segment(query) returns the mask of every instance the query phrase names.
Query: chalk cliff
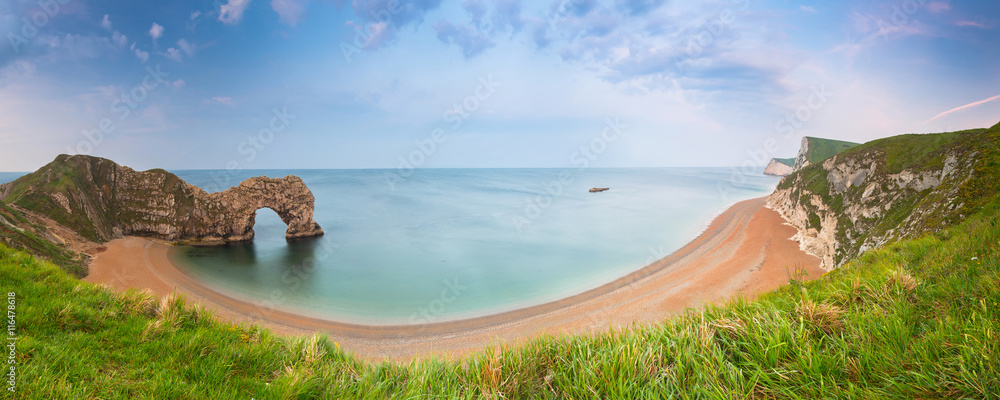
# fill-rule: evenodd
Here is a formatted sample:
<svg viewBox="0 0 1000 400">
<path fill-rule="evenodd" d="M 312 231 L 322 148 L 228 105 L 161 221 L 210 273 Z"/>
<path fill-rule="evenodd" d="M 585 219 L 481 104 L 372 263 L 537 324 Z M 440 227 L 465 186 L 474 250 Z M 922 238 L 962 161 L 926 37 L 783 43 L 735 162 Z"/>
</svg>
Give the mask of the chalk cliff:
<svg viewBox="0 0 1000 400">
<path fill-rule="evenodd" d="M 794 159 L 780 159 L 772 158 L 766 167 L 763 173 L 766 175 L 778 176 L 781 177 L 786 176 L 794 172 L 793 165 L 788 164 L 794 164 Z M 786 163 L 787 160 L 791 160 L 790 162 Z"/>
<path fill-rule="evenodd" d="M 811 137 L 803 137 L 799 152 L 794 160 L 793 170 L 797 171 L 809 165 L 820 163 L 842 152 L 858 145 L 858 143 Z"/>
<path fill-rule="evenodd" d="M 795 238 L 804 250 L 820 258 L 825 269 L 832 269 L 871 249 L 899 240 L 938 230 L 942 227 L 950 225 L 979 210 L 996 189 L 996 178 L 989 168 L 999 156 L 1000 130 L 999 125 L 992 128 L 940 134 L 898 136 L 874 141 L 850 149 L 822 162 L 809 165 L 784 178 L 768 200 L 768 206 L 777 211 L 799 231 Z"/>
<path fill-rule="evenodd" d="M 26 210 L 44 215 L 94 241 L 101 242 L 125 235 L 137 235 L 190 244 L 211 245 L 254 239 L 253 227 L 256 211 L 261 208 L 272 208 L 287 225 L 286 239 L 323 235 L 323 231 L 313 218 L 315 198 L 300 178 L 291 175 L 283 178 L 254 177 L 244 181 L 240 185 L 218 193 L 209 193 L 185 182 L 172 173 L 158 169 L 140 172 L 102 158 L 80 155 L 60 155 L 52 162 L 35 172 L 8 184 L 0 185 L 0 201 L 15 205 Z"/>
</svg>

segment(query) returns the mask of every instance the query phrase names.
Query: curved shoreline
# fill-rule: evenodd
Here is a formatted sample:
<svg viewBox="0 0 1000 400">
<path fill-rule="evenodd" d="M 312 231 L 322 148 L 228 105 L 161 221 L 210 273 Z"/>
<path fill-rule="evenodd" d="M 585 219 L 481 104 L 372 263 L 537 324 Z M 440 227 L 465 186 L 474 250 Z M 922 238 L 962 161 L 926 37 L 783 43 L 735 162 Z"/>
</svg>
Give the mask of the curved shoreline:
<svg viewBox="0 0 1000 400">
<path fill-rule="evenodd" d="M 176 268 L 167 255 L 170 245 L 142 238 L 131 237 L 108 242 L 108 251 L 98 255 L 91 264 L 88 281 L 107 284 L 117 289 L 146 288 L 161 296 L 177 291 L 186 294 L 190 300 L 204 303 L 222 319 L 240 323 L 256 322 L 283 334 L 304 334 L 316 331 L 326 332 L 344 348 L 364 358 L 403 360 L 419 356 L 461 356 L 491 343 L 523 340 L 541 334 L 588 333 L 631 324 L 658 321 L 691 307 L 735 296 L 751 296 L 787 283 L 791 268 L 802 269 L 812 279 L 822 275 L 818 259 L 799 250 L 798 244 L 790 239 L 796 232 L 775 212 L 766 208 L 764 197 L 737 203 L 715 219 L 701 235 L 674 253 L 623 277 L 582 293 L 548 303 L 487 316 L 418 325 L 361 325 L 323 320 L 280 311 L 231 298 L 205 287 Z"/>
</svg>

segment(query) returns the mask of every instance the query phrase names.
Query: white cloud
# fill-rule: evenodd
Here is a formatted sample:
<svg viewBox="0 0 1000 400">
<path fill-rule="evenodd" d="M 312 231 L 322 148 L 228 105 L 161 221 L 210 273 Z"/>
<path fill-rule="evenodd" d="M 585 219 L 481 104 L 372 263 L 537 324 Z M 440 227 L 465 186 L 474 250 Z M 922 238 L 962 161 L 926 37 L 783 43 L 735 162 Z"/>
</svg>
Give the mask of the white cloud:
<svg viewBox="0 0 1000 400">
<path fill-rule="evenodd" d="M 360 29 L 364 31 L 369 35 L 367 39 L 365 39 L 364 46 L 365 49 L 372 49 L 377 48 L 390 38 L 392 32 L 385 22 L 372 23 L 368 23 L 366 27 L 364 23 L 356 23 L 350 20 L 345 22 L 345 26 L 355 29 Z"/>
<path fill-rule="evenodd" d="M 106 29 L 107 30 L 111 30 L 112 28 L 112 24 L 109 18 L 109 15 L 105 14 L 101 23 L 102 28 Z"/>
<path fill-rule="evenodd" d="M 186 24 L 186 29 L 191 31 L 195 30 L 196 27 L 202 15 L 202 11 L 193 11 L 190 15 L 189 19 Z"/>
<path fill-rule="evenodd" d="M 181 53 L 178 49 L 174 48 L 168 48 L 165 54 L 165 56 L 173 60 L 178 62 L 182 62 L 183 61 L 183 57 Z"/>
<path fill-rule="evenodd" d="M 141 50 L 142 49 L 135 48 L 134 51 L 137 57 L 140 61 L 144 63 L 148 61 L 149 57 L 149 53 Z"/>
<path fill-rule="evenodd" d="M 149 31 L 150 36 L 153 38 L 154 42 L 161 37 L 164 31 L 164 27 L 154 22 L 151 27 Z"/>
<path fill-rule="evenodd" d="M 974 102 L 961 106 L 945 111 L 924 122 L 925 124 L 933 121 L 950 114 L 955 112 L 974 107 L 991 102 L 995 101 L 1000 99 L 1000 94 L 986 99 Z"/>
<path fill-rule="evenodd" d="M 984 29 L 988 29 L 990 26 L 980 22 L 966 20 L 963 20 L 956 22 L 956 26 L 963 27 L 974 27 Z"/>
<path fill-rule="evenodd" d="M 293 27 L 300 21 L 305 9 L 308 0 L 272 0 L 271 5 L 274 11 L 278 13 L 280 21 L 285 23 Z"/>
<path fill-rule="evenodd" d="M 816 13 L 818 12 L 815 7 L 806 5 L 801 5 L 800 8 L 801 11 L 809 13 Z"/>
<path fill-rule="evenodd" d="M 171 83 L 171 86 L 175 88 L 180 88 L 185 86 L 187 82 L 182 79 L 179 79 Z"/>
<path fill-rule="evenodd" d="M 193 56 L 197 50 L 197 45 L 188 42 L 184 39 L 180 39 L 177 43 L 178 46 L 183 53 L 189 57 Z"/>
<path fill-rule="evenodd" d="M 229 0 L 228 3 L 220 6 L 220 12 L 218 20 L 226 24 L 235 24 L 241 21 L 243 13 L 250 3 L 250 0 Z"/>
<path fill-rule="evenodd" d="M 117 31 L 113 31 L 112 36 L 112 42 L 120 47 L 124 47 L 128 44 L 128 40 L 126 36 Z"/>
</svg>

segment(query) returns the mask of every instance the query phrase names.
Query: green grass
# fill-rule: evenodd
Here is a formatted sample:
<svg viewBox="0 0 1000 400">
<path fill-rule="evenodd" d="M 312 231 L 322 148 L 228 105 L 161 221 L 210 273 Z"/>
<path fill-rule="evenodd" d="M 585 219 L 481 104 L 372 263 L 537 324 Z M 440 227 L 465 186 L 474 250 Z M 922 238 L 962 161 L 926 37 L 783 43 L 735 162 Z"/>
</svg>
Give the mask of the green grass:
<svg viewBox="0 0 1000 400">
<path fill-rule="evenodd" d="M 794 167 L 795 163 L 795 158 L 775 158 L 774 160 L 780 163 L 790 167 Z"/>
<path fill-rule="evenodd" d="M 936 134 L 913 134 L 896 136 L 889 138 L 872 141 L 851 150 L 851 155 L 876 150 L 886 153 L 886 168 L 889 173 L 895 174 L 907 169 L 916 172 L 943 168 L 945 153 L 938 151 L 965 133 L 979 133 L 987 130 L 981 129 L 967 131 Z M 935 157 L 927 157 L 933 153 Z"/>
<path fill-rule="evenodd" d="M 55 263 L 71 274 L 77 277 L 85 277 L 87 269 L 82 258 L 76 254 L 60 247 L 38 236 L 37 232 L 43 232 L 45 227 L 33 224 L 22 214 L 15 209 L 0 201 L 0 239 L 0 243 L 5 244 L 10 247 L 23 250 L 42 257 Z"/>
<path fill-rule="evenodd" d="M 878 140 L 854 147 L 837 155 L 836 163 L 869 169 L 863 183 L 838 192 L 831 183 L 830 173 L 820 164 L 812 164 L 784 178 L 778 185 L 779 190 L 791 189 L 790 195 L 797 206 L 808 212 L 819 213 L 821 219 L 836 218 L 838 224 L 835 234 L 840 244 L 834 255 L 834 263 L 857 256 L 862 248 L 882 243 L 889 239 L 909 238 L 955 224 L 967 216 L 978 212 L 996 196 L 1000 181 L 1000 129 L 991 128 L 937 134 L 903 135 Z M 958 170 L 939 185 L 920 191 L 898 188 L 894 176 L 904 170 L 913 174 L 942 171 L 949 155 L 955 156 Z M 882 209 L 875 218 L 855 215 L 853 220 L 845 215 L 846 208 L 854 206 Z M 822 205 L 813 205 L 812 198 L 818 198 Z M 871 188 L 872 197 L 863 196 Z M 814 219 L 807 226 L 816 227 Z M 889 194 L 888 198 L 879 196 Z"/>
<path fill-rule="evenodd" d="M 846 150 L 859 145 L 857 143 L 835 140 L 811 137 L 807 137 L 809 143 L 809 151 L 806 157 L 808 162 L 812 164 L 820 163 Z"/>
<path fill-rule="evenodd" d="M 612 331 L 594 336 L 542 337 L 521 346 L 492 348 L 465 360 L 375 364 L 359 361 L 322 336 L 286 340 L 254 326 L 236 326 L 215 321 L 203 308 L 185 306 L 177 297 L 157 302 L 150 295 L 133 291 L 120 295 L 71 277 L 54 265 L 0 245 L 0 276 L 4 276 L 2 291 L 18 293 L 18 397 L 34 398 L 544 398 L 988 398 L 1000 392 L 1000 205 L 995 201 L 957 227 L 876 250 L 815 281 L 804 283 L 791 279 L 790 284 L 755 301 L 733 301 L 723 306 L 695 310 L 657 325 Z M 13 398 L 6 390 L 0 397 Z"/>
</svg>

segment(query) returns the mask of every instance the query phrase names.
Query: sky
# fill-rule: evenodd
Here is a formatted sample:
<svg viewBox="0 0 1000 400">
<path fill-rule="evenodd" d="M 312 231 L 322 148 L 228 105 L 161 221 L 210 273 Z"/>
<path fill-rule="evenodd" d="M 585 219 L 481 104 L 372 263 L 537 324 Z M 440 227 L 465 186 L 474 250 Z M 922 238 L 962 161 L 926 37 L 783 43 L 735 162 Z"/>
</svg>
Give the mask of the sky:
<svg viewBox="0 0 1000 400">
<path fill-rule="evenodd" d="M 931 133 L 993 126 L 1000 118 L 1000 2 L 927 0 L 853 1 L 728 0 L 724 1 L 635 0 L 373 0 L 220 0 L 184 1 L 0 0 L 0 171 L 33 171 L 62 153 L 102 156 L 137 169 L 189 169 L 627 167 L 763 166 L 770 157 L 794 157 L 803 135 L 861 142 L 904 133 Z"/>
</svg>

